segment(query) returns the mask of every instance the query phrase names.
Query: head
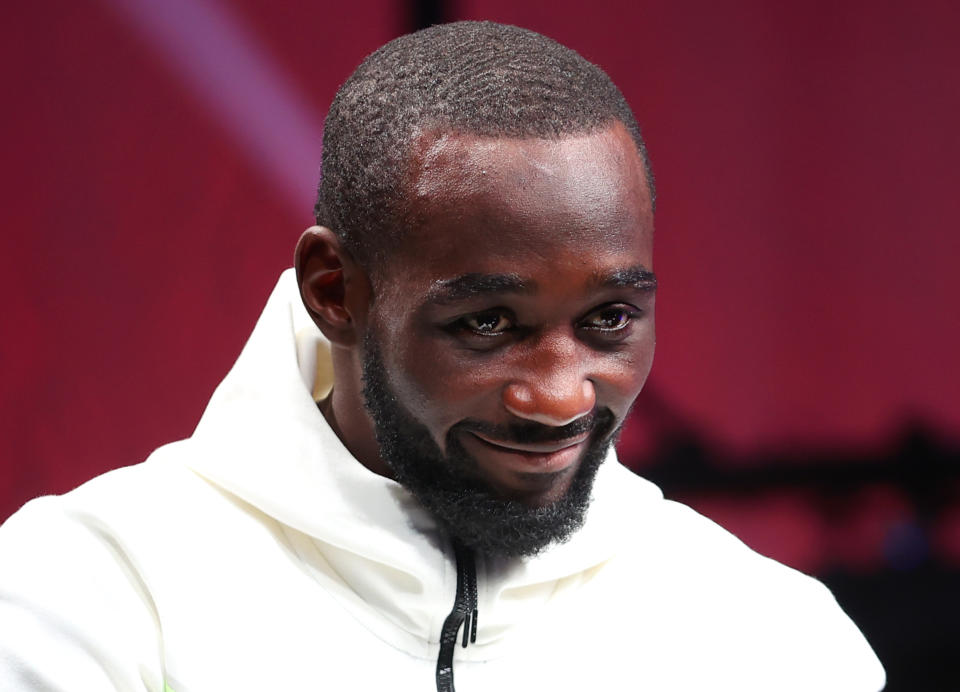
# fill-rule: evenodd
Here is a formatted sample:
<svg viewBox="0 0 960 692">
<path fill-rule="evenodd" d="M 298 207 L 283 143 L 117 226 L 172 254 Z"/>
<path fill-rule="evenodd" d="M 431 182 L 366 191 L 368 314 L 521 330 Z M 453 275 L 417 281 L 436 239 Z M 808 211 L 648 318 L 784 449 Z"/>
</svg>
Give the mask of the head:
<svg viewBox="0 0 960 692">
<path fill-rule="evenodd" d="M 542 35 L 518 27 L 485 22 L 462 22 L 440 25 L 395 39 L 371 54 L 343 84 L 332 103 L 324 125 L 322 173 L 315 213 L 317 225 L 333 229 L 353 256 L 370 269 L 376 269 L 381 258 L 389 260 L 393 246 L 403 238 L 408 201 L 407 184 L 413 155 L 426 133 L 440 131 L 469 133 L 497 138 L 556 138 L 596 130 L 615 122 L 621 123 L 633 139 L 644 167 L 651 203 L 655 203 L 654 181 L 641 131 L 625 98 L 603 70 L 570 49 Z"/>
<path fill-rule="evenodd" d="M 464 23 L 438 26 L 391 42 L 369 57 L 339 91 L 326 121 L 318 225 L 302 236 L 295 260 L 304 303 L 334 348 L 335 386 L 325 412 L 349 450 L 365 465 L 406 485 L 455 537 L 491 554 L 529 554 L 568 536 L 582 523 L 595 473 L 649 372 L 654 348 L 653 189 L 646 153 L 631 111 L 607 76 L 574 52 L 530 31 L 486 23 Z"/>
</svg>

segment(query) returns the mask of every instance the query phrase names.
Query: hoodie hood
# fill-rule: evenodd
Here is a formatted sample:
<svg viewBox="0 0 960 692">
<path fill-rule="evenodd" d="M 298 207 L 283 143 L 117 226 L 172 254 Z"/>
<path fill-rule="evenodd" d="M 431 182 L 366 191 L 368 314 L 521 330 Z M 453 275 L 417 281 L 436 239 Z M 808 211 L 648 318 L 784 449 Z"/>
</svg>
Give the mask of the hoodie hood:
<svg viewBox="0 0 960 692">
<path fill-rule="evenodd" d="M 441 626 L 455 595 L 456 573 L 450 541 L 412 495 L 396 482 L 373 473 L 352 457 L 316 407 L 316 400 L 326 395 L 332 385 L 331 348 L 302 305 L 293 269 L 282 275 L 237 362 L 215 392 L 190 442 L 197 447 L 190 466 L 207 480 L 302 536 L 338 576 L 335 591 L 346 606 L 379 637 L 415 656 L 435 657 Z M 477 559 L 479 624 L 476 644 L 457 655 L 481 661 L 497 654 L 507 634 L 517 631 L 547 603 L 567 593 L 610 560 L 625 539 L 625 529 L 663 498 L 659 489 L 619 465 L 612 449 L 596 477 L 592 501 L 583 528 L 566 542 L 553 546 L 534 558 Z M 623 507 L 629 507 L 632 516 L 624 516 Z"/>
</svg>

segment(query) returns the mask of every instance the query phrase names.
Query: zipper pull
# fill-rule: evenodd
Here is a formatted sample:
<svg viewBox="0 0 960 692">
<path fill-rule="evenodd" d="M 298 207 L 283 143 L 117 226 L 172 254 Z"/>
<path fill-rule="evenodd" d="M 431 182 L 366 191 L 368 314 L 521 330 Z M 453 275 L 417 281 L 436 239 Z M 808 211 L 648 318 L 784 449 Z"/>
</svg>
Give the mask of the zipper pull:
<svg viewBox="0 0 960 692">
<path fill-rule="evenodd" d="M 471 550 L 464 548 L 462 554 L 458 554 L 458 567 L 462 564 L 464 571 L 464 592 L 466 603 L 462 645 L 464 649 L 471 643 L 476 643 L 478 608 L 478 595 L 475 556 Z"/>
<path fill-rule="evenodd" d="M 478 602 L 476 567 L 473 552 L 455 540 L 453 544 L 456 562 L 457 576 L 456 595 L 452 610 L 443 623 L 440 638 L 440 647 L 437 664 L 436 679 L 438 692 L 454 692 L 453 673 L 453 656 L 460 628 L 463 628 L 462 647 L 467 647 L 469 643 L 475 643 L 477 634 Z"/>
<path fill-rule="evenodd" d="M 470 643 L 475 643 L 477 634 L 477 622 L 478 612 L 477 608 L 474 608 L 471 614 L 467 618 L 467 622 L 465 622 L 464 631 L 464 644 L 463 642 L 464 649 L 467 645 L 466 639 L 467 637 L 467 626 L 469 623 L 469 629 L 470 633 L 469 638 Z"/>
</svg>

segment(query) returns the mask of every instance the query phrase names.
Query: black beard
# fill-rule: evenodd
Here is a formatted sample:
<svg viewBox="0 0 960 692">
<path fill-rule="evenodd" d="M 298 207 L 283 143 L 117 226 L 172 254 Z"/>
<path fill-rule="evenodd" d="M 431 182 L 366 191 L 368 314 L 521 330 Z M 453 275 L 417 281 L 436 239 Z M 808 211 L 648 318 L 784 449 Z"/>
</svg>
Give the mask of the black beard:
<svg viewBox="0 0 960 692">
<path fill-rule="evenodd" d="M 535 555 L 551 544 L 565 541 L 583 525 L 596 473 L 615 437 L 614 416 L 607 408 L 559 428 L 528 422 L 502 429 L 485 423 L 464 421 L 453 426 L 446 436 L 447 455 L 443 453 L 426 428 L 403 407 L 389 386 L 386 371 L 376 339 L 368 331 L 364 340 L 363 391 L 366 407 L 373 421 L 382 459 L 390 468 L 398 482 L 409 490 L 451 536 L 470 548 L 488 555 L 510 557 Z M 531 507 L 517 500 L 499 496 L 478 474 L 476 462 L 461 445 L 459 432 L 467 430 L 491 433 L 502 440 L 542 441 L 566 439 L 592 430 L 583 458 L 567 491 L 561 498 L 543 506 Z"/>
</svg>

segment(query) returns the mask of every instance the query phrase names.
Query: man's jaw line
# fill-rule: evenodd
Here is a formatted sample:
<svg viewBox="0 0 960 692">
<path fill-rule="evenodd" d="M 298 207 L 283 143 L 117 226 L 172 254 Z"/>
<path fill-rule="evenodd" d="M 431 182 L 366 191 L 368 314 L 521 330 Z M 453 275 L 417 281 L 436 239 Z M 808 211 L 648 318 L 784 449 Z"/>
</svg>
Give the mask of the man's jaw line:
<svg viewBox="0 0 960 692">
<path fill-rule="evenodd" d="M 485 554 L 516 557 L 536 555 L 550 545 L 567 540 L 582 525 L 589 505 L 593 479 L 617 433 L 613 411 L 603 406 L 586 416 L 560 428 L 515 418 L 499 424 L 471 419 L 461 420 L 436 439 L 420 421 L 407 412 L 390 387 L 377 342 L 369 332 L 364 336 L 363 389 L 364 404 L 372 419 L 382 461 L 390 468 L 394 479 L 406 487 L 437 520 L 441 528 L 471 548 Z M 465 448 L 465 442 L 485 457 L 496 459 L 500 454 L 474 434 L 478 432 L 498 444 L 509 446 L 519 440 L 532 444 L 556 444 L 587 434 L 582 450 L 574 452 L 578 462 L 558 473 L 526 473 L 524 469 L 502 472 L 494 464 L 494 479 Z M 502 457 L 520 458 L 524 453 L 504 450 Z"/>
</svg>

